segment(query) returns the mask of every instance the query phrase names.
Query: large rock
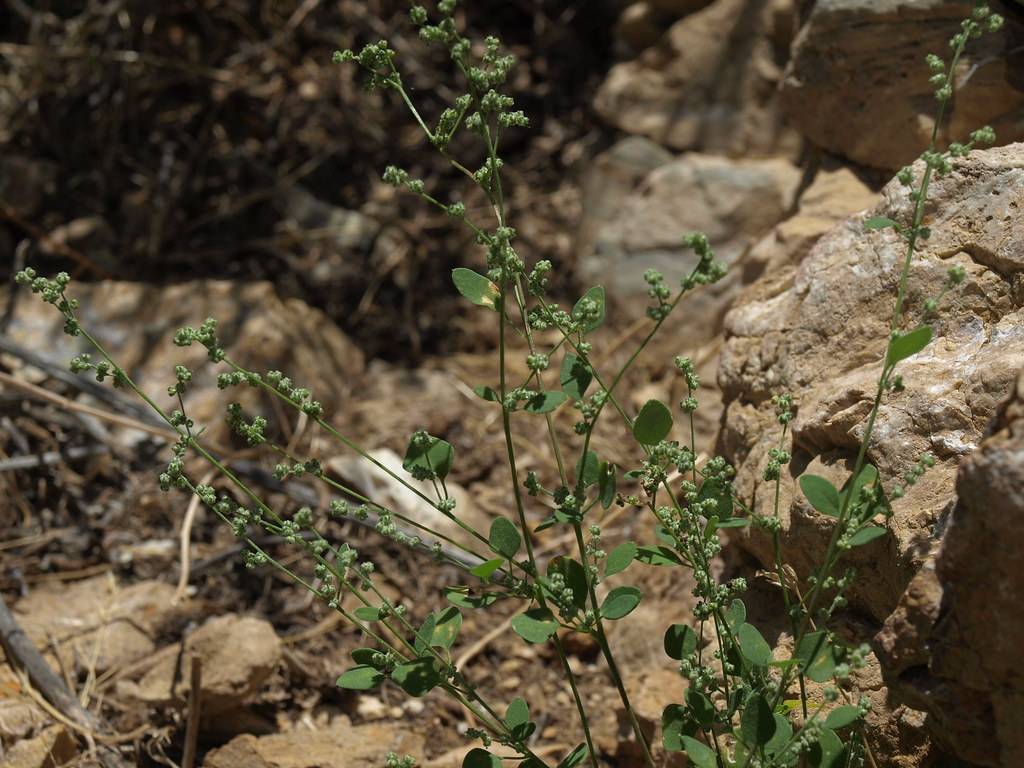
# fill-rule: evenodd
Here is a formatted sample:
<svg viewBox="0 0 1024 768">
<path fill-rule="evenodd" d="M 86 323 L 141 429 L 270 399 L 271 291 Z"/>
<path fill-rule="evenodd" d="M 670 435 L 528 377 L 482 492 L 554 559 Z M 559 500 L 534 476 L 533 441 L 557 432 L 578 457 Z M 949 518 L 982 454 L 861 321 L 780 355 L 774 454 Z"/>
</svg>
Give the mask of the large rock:
<svg viewBox="0 0 1024 768">
<path fill-rule="evenodd" d="M 197 655 L 201 661 L 201 704 L 203 716 L 210 717 L 239 708 L 261 689 L 281 659 L 282 645 L 272 626 L 262 619 L 228 614 L 211 619 L 187 637 L 183 648 L 172 654 L 164 654 L 137 684 L 123 684 L 120 689 L 125 695 L 150 705 L 159 706 L 181 703 L 186 700 L 191 686 L 189 659 Z"/>
<path fill-rule="evenodd" d="M 1002 407 L 988 437 L 961 465 L 957 483 L 958 503 L 944 537 L 936 568 L 922 569 L 876 641 L 886 663 L 887 681 L 897 695 L 930 714 L 934 733 L 964 759 L 980 765 L 1008 768 L 1024 764 L 1024 675 L 1017 660 L 1024 643 L 1024 615 L 1019 607 L 1024 585 L 1020 564 L 1020 543 L 1024 528 L 1024 373 L 1020 375 L 1013 395 Z"/>
<path fill-rule="evenodd" d="M 783 127 L 776 95 L 795 25 L 795 9 L 793 0 L 719 0 L 675 22 L 660 42 L 637 59 L 613 66 L 595 98 L 595 108 L 606 122 L 627 133 L 644 136 L 674 149 L 692 149 L 735 156 L 792 153 L 799 147 L 799 136 Z M 700 3 L 683 3 L 689 8 Z"/>
<path fill-rule="evenodd" d="M 173 345 L 174 332 L 183 325 L 199 326 L 208 316 L 219 320 L 219 335 L 229 357 L 244 366 L 263 371 L 276 368 L 291 376 L 298 385 L 310 388 L 331 415 L 351 392 L 352 382 L 364 369 L 363 353 L 321 312 L 296 299 L 281 299 L 268 282 L 241 283 L 209 280 L 166 285 L 149 285 L 125 282 L 73 283 L 68 294 L 81 300 L 80 321 L 158 404 L 170 411 L 178 406 L 165 390 L 173 382 L 176 363 L 190 367 L 196 376 L 185 400 L 189 416 L 207 428 L 206 439 L 226 439 L 223 409 L 227 400 L 238 400 L 248 407 L 262 407 L 271 423 L 277 422 L 277 411 L 270 409 L 267 400 L 244 388 L 233 390 L 229 398 L 215 387 L 216 374 L 228 369 L 211 364 L 202 345 L 181 348 Z M 26 294 L 20 298 L 7 335 L 63 367 L 74 355 L 91 350 L 84 341 L 61 334 L 62 319 L 56 311 Z M 288 417 L 293 423 L 297 415 L 289 411 Z"/>
<path fill-rule="evenodd" d="M 328 729 L 310 731 L 304 730 L 258 737 L 247 735 L 237 737 L 224 746 L 209 752 L 203 764 L 205 768 L 377 768 L 384 764 L 388 752 L 422 757 L 424 738 L 398 725 L 372 724 L 353 726 L 344 721 Z"/>
<path fill-rule="evenodd" d="M 781 90 L 782 107 L 790 122 L 816 144 L 868 166 L 894 170 L 914 160 L 927 147 L 933 128 L 936 103 L 924 58 L 929 52 L 948 56 L 948 41 L 975 4 L 970 2 L 943 0 L 820 0 L 814 4 L 796 40 Z M 987 123 L 993 126 L 1003 143 L 1024 139 L 1024 51 L 1019 44 L 1024 37 L 1024 17 L 1018 9 L 996 2 L 990 4 L 1008 19 L 1002 31 L 972 43 L 956 74 L 961 86 L 941 138 L 964 141 L 971 131 Z"/>
<path fill-rule="evenodd" d="M 150 655 L 156 648 L 155 638 L 173 613 L 171 603 L 174 587 L 158 581 L 146 581 L 122 587 L 105 575 L 69 584 L 40 586 L 15 605 L 14 612 L 26 634 L 36 647 L 42 649 L 57 648 L 64 668 L 102 673 L 114 666 L 127 664 Z"/>
<path fill-rule="evenodd" d="M 925 298 L 940 295 L 950 266 L 959 265 L 967 271 L 965 284 L 948 294 L 934 323 L 935 339 L 927 350 L 900 366 L 907 391 L 884 397 L 868 456 L 888 484 L 913 466 L 925 451 L 935 454 L 938 463 L 895 507 L 889 535 L 853 551 L 846 562 L 857 567 L 860 575 L 848 593 L 856 605 L 880 621 L 890 614 L 908 583 L 929 555 L 953 504 L 956 464 L 976 447 L 1001 398 L 1005 396 L 1024 361 L 1024 332 L 1021 285 L 1024 268 L 1024 144 L 975 154 L 933 185 L 929 222 L 933 234 L 914 259 L 909 278 L 908 325 L 916 324 Z M 842 223 L 819 241 L 801 263 L 770 271 L 742 297 L 726 319 L 727 340 L 718 377 L 728 403 L 719 448 L 737 467 L 736 488 L 760 514 L 772 514 L 772 492 L 761 479 L 769 448 L 778 443 L 779 431 L 770 397 L 781 392 L 792 392 L 800 411 L 792 426 L 793 461 L 783 477 L 780 510 L 784 559 L 803 577 L 822 559 L 833 521 L 813 511 L 795 488 L 799 475 L 809 471 L 844 482 L 862 437 L 886 344 L 897 280 L 904 255 L 903 241 L 891 230 L 867 231 L 858 217 Z M 913 206 L 907 189 L 893 181 L 874 212 L 906 222 Z M 754 532 L 741 540 L 764 563 L 773 560 L 769 538 Z"/>
<path fill-rule="evenodd" d="M 624 197 L 609 192 L 600 200 L 594 218 L 607 214 L 594 236 L 592 252 L 584 255 L 578 268 L 586 280 L 603 283 L 611 296 L 618 297 L 627 311 L 641 316 L 648 301 L 642 275 L 647 268 L 659 269 L 673 287 L 694 267 L 694 257 L 682 244 L 683 237 L 697 230 L 706 233 L 721 260 L 734 264 L 748 248 L 790 213 L 801 177 L 798 169 L 785 160 L 736 160 L 690 153 L 654 168 Z M 624 168 L 616 184 L 628 185 L 628 171 Z M 702 297 L 721 291 L 721 287 L 701 292 Z M 620 146 L 611 152 L 624 155 Z M 609 170 L 617 167 L 608 161 Z"/>
</svg>

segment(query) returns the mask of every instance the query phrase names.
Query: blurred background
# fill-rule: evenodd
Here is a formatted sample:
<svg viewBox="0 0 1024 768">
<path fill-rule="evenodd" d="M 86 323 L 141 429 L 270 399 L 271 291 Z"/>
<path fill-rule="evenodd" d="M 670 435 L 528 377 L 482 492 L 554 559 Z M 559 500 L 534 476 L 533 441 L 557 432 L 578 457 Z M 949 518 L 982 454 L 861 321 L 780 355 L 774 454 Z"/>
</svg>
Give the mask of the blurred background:
<svg viewBox="0 0 1024 768">
<path fill-rule="evenodd" d="M 255 370 L 282 369 L 322 400 L 332 424 L 388 462 L 400 464 L 410 433 L 422 427 L 454 444 L 460 510 L 480 530 L 508 511 L 508 478 L 492 405 L 472 395 L 472 386 L 494 383 L 495 318 L 460 299 L 450 283 L 453 266 L 481 267 L 484 258 L 467 229 L 379 180 L 386 165 L 403 166 L 441 200 L 462 200 L 477 219 L 488 216 L 487 204 L 427 144 L 395 94 L 366 93 L 358 69 L 331 63 L 332 51 L 388 38 L 417 105 L 430 123 L 460 91 L 445 54 L 420 44 L 403 0 L 0 0 L 0 273 L 69 271 L 84 323 L 159 403 L 179 361 L 197 370 L 187 408 L 231 466 L 282 512 L 327 500 L 313 485 L 273 481 L 273 458 L 255 455 L 223 426 L 224 402 L 202 350 L 173 347 L 174 329 L 216 316 L 229 355 Z M 680 238 L 704 230 L 731 275 L 689 301 L 626 381 L 630 405 L 685 396 L 671 358 L 682 353 L 695 359 L 703 383 L 696 423 L 698 452 L 720 451 L 739 467 L 771 429 L 775 370 L 787 369 L 800 400 L 813 401 L 820 371 L 799 356 L 817 350 L 844 372 L 874 360 L 887 331 L 851 330 L 869 349 L 822 346 L 836 329 L 786 345 L 775 337 L 808 321 L 773 300 L 792 291 L 801 263 L 821 237 L 852 215 L 883 203 L 882 187 L 928 145 L 935 103 L 923 56 L 942 51 L 973 3 L 952 0 L 464 0 L 457 15 L 472 39 L 497 34 L 519 59 L 508 89 L 532 121 L 506 137 L 504 186 L 522 257 L 554 261 L 553 292 L 566 304 L 597 283 L 609 291 L 609 319 L 596 344 L 601 366 L 621 364 L 646 330 L 644 269 L 655 266 L 673 281 L 693 264 Z M 26 293 L 0 286 L 0 592 L 29 637 L 109 737 L 105 752 L 47 710 L 10 665 L 0 665 L 0 748 L 32 768 L 61 764 L 182 765 L 188 707 L 181 659 L 194 652 L 220 673 L 205 681 L 199 760 L 210 768 L 379 766 L 381 746 L 414 753 L 434 768 L 460 765 L 470 721 L 441 697 L 410 701 L 389 689 L 357 697 L 332 685 L 361 639 L 327 609 L 268 569 L 245 569 L 232 533 L 180 493 L 160 494 L 154 477 L 168 457 L 166 432 L 127 396 L 65 370 L 82 345 L 62 334 L 59 317 Z M 957 72 L 960 91 L 940 137 L 958 139 L 987 122 L 1006 146 L 1024 139 L 1024 3 L 992 2 L 1008 23 L 971 46 Z M 539 732 L 546 743 L 567 749 L 577 723 L 554 660 L 491 630 L 502 620 L 468 615 L 463 630 L 473 681 L 502 701 L 518 694 L 547 705 Z M 665 702 L 680 700 L 679 680 L 649 626 L 692 619 L 689 586 L 651 571 L 642 577 L 646 604 L 613 635 L 646 726 L 655 729 Z M 350 520 L 324 529 L 372 556 L 388 595 L 412 597 L 423 612 L 443 604 L 440 591 L 460 578 Z M 327 440 L 319 428 L 253 396 L 245 404 L 271 419 L 273 435 L 302 455 L 319 457 L 348 482 L 414 516 L 426 512 Z M 880 765 L 939 766 L 955 749 L 922 729 L 922 712 L 884 703 L 886 689 L 875 679 L 879 715 L 869 734 Z M 571 648 L 607 764 L 636 766 L 639 753 L 610 698 L 595 646 L 582 642 Z M 877 592 L 863 595 L 851 633 L 868 637 L 891 611 L 933 542 L 926 536 L 884 563 Z M 980 363 L 986 383 L 969 407 L 952 395 L 946 408 L 975 415 L 957 440 L 978 440 L 1020 362 L 1014 352 Z M 992 328 L 1020 309 L 1019 273 L 999 266 L 972 295 L 1010 297 L 954 316 L 949 326 Z M 847 450 L 847 427 L 828 420 L 850 404 L 828 401 L 801 446 L 803 464 Z M 765 306 L 765 341 L 743 338 L 723 368 L 727 313 Z M 930 410 L 893 438 L 891 473 L 927 447 L 936 418 Z M 550 474 L 552 458 L 533 421 L 516 420 L 521 466 Z M 652 524 L 633 510 L 606 523 L 607 549 L 627 536 L 653 541 Z M 637 458 L 614 426 L 594 436 L 599 455 L 626 468 Z M 931 509 L 949 508 L 956 468 L 954 451 L 942 459 Z M 886 313 L 840 282 L 824 289 L 864 318 Z M 736 547 L 721 564 L 756 579 L 752 555 Z M 471 169 L 484 160 L 480 148 L 463 136 L 452 150 Z M 566 406 L 554 418 L 560 440 L 573 445 L 575 412 Z M 515 349 L 510 365 L 525 378 L 524 350 Z M 979 751 L 992 741 L 979 714 Z M 934 380 L 963 362 L 951 357 Z"/>
</svg>

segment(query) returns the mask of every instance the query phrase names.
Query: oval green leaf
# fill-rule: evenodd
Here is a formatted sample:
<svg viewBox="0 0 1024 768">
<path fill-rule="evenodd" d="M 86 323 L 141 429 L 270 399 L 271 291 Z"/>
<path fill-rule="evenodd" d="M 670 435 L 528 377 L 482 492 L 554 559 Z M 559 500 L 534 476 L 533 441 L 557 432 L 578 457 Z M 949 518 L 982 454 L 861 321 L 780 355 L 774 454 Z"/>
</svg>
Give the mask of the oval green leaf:
<svg viewBox="0 0 1024 768">
<path fill-rule="evenodd" d="M 888 364 L 893 365 L 914 355 L 921 351 L 931 342 L 933 333 L 930 326 L 923 325 L 905 334 L 899 335 L 890 341 L 888 351 Z"/>
<path fill-rule="evenodd" d="M 614 575 L 623 571 L 634 561 L 638 553 L 638 546 L 633 542 L 627 541 L 615 548 L 608 556 L 605 565 L 605 577 Z"/>
<path fill-rule="evenodd" d="M 759 747 L 767 744 L 776 733 L 776 724 L 771 707 L 761 694 L 755 694 L 748 698 L 742 713 L 740 733 L 747 745 L 753 747 Z"/>
<path fill-rule="evenodd" d="M 666 631 L 664 638 L 664 649 L 670 659 L 681 660 L 689 656 L 696 650 L 698 643 L 698 637 L 696 633 L 690 626 L 682 624 L 673 624 Z"/>
<path fill-rule="evenodd" d="M 581 329 L 584 334 L 590 333 L 600 327 L 605 322 L 605 290 L 603 286 L 595 286 L 588 290 L 574 306 L 572 313 L 573 318 L 576 318 L 585 300 L 591 300 L 597 305 L 598 311 L 596 315 L 582 326 Z"/>
<path fill-rule="evenodd" d="M 717 768 L 717 761 L 715 752 L 707 746 L 693 738 L 688 736 L 682 736 L 682 741 L 687 755 L 696 768 Z"/>
<path fill-rule="evenodd" d="M 877 526 L 867 526 L 854 533 L 849 539 L 849 544 L 854 547 L 861 546 L 886 535 L 888 532 L 886 528 Z"/>
<path fill-rule="evenodd" d="M 737 630 L 737 639 L 742 655 L 752 664 L 759 667 L 767 667 L 772 660 L 772 653 L 770 647 L 756 627 L 748 623 L 742 623 Z"/>
<path fill-rule="evenodd" d="M 556 391 L 552 390 L 538 393 L 528 400 L 523 407 L 526 412 L 537 414 L 545 414 L 553 411 L 568 400 L 568 395 L 561 391 Z"/>
<path fill-rule="evenodd" d="M 392 681 L 399 685 L 405 692 L 414 697 L 422 696 L 441 683 L 441 677 L 437 670 L 432 658 L 427 657 L 416 659 L 396 667 L 391 674 Z"/>
<path fill-rule="evenodd" d="M 642 592 L 635 587 L 623 586 L 610 591 L 602 603 L 600 612 L 602 617 L 611 620 L 618 620 L 628 615 L 638 606 L 642 598 Z"/>
<path fill-rule="evenodd" d="M 385 679 L 385 675 L 370 665 L 358 665 L 351 668 L 336 679 L 336 686 L 350 690 L 369 690 L 377 686 Z"/>
<path fill-rule="evenodd" d="M 579 400 L 583 398 L 593 378 L 591 370 L 575 354 L 566 353 L 561 366 L 559 379 L 562 390 L 568 397 L 574 400 Z"/>
<path fill-rule="evenodd" d="M 452 271 L 452 280 L 460 294 L 475 304 L 489 309 L 496 310 L 500 294 L 498 287 L 486 277 L 466 268 L 457 268 Z"/>
<path fill-rule="evenodd" d="M 664 404 L 657 400 L 651 399 L 643 406 L 633 425 L 633 435 L 638 442 L 644 445 L 655 445 L 667 437 L 673 425 L 673 419 L 670 411 Z"/>
<path fill-rule="evenodd" d="M 800 477 L 799 484 L 807 500 L 816 511 L 832 517 L 838 517 L 841 503 L 838 490 L 825 478 L 811 474 L 806 474 Z"/>
<path fill-rule="evenodd" d="M 828 715 L 825 722 L 826 727 L 833 730 L 838 730 L 851 725 L 858 721 L 861 717 L 861 710 L 855 706 L 845 705 L 834 708 Z"/>
<path fill-rule="evenodd" d="M 522 543 L 521 535 L 515 525 L 506 518 L 500 517 L 494 520 L 491 526 L 488 540 L 492 550 L 510 560 L 515 557 Z"/>
<path fill-rule="evenodd" d="M 557 631 L 558 623 L 554 619 L 550 611 L 537 607 L 513 617 L 511 624 L 513 631 L 530 644 L 538 644 L 546 642 Z"/>
</svg>

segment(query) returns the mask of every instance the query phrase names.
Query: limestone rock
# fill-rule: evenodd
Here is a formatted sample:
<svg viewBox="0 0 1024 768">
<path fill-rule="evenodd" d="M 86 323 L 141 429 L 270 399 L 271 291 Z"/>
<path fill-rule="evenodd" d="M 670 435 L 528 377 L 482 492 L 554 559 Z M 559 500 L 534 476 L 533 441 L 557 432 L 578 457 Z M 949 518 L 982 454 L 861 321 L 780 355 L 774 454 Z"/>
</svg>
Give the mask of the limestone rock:
<svg viewBox="0 0 1024 768">
<path fill-rule="evenodd" d="M 50 649 L 51 637 L 59 649 L 63 665 L 69 669 L 85 669 L 94 665 L 95 672 L 101 673 L 116 665 L 128 664 L 152 653 L 155 649 L 155 637 L 170 612 L 174 586 L 156 581 L 144 581 L 122 588 L 105 575 L 69 584 L 47 585 L 35 589 L 15 606 L 14 612 L 27 635 L 37 648 Z"/>
<path fill-rule="evenodd" d="M 781 222 L 751 248 L 741 261 L 741 280 L 744 285 L 752 283 L 768 269 L 776 270 L 787 264 L 796 264 L 804 258 L 812 246 L 837 223 L 851 214 L 874 206 L 878 200 L 878 194 L 849 168 L 831 163 L 817 173 L 808 187 L 801 193 L 796 213 Z"/>
<path fill-rule="evenodd" d="M 296 731 L 259 737 L 247 735 L 237 737 L 224 746 L 209 753 L 203 764 L 207 768 L 377 768 L 382 765 L 388 752 L 421 756 L 424 743 L 423 737 L 403 727 L 378 723 L 354 726 L 342 723 L 328 729 L 316 731 Z"/>
<path fill-rule="evenodd" d="M 887 662 L 888 682 L 898 696 L 929 713 L 935 735 L 967 761 L 985 766 L 1006 767 L 1024 764 L 1024 675 L 1016 661 L 1024 641 L 1024 626 L 1019 597 L 1023 588 L 1020 565 L 1020 539 L 1024 521 L 1024 372 L 1018 378 L 1013 396 L 1002 406 L 988 437 L 961 465 L 957 482 L 958 503 L 945 534 L 935 569 L 922 570 L 876 640 Z"/>
<path fill-rule="evenodd" d="M 1024 255 L 1024 144 L 974 154 L 933 186 L 928 223 L 934 233 L 914 258 L 909 279 L 908 325 L 921 315 L 924 298 L 940 295 L 949 268 L 958 264 L 968 272 L 964 285 L 947 295 L 934 322 L 935 338 L 929 348 L 900 366 L 907 391 L 885 396 L 868 456 L 887 482 L 904 474 L 926 450 L 936 455 L 939 463 L 895 507 L 889 535 L 851 552 L 847 562 L 860 572 L 849 596 L 860 609 L 880 620 L 888 616 L 913 576 L 931 552 L 954 501 L 953 486 L 957 462 L 976 447 L 999 401 L 1009 390 L 1024 361 L 1024 330 L 1021 288 Z M 802 262 L 767 274 L 742 296 L 726 319 L 727 339 L 718 377 L 728 403 L 719 448 L 737 468 L 736 489 L 761 514 L 772 514 L 772 492 L 761 479 L 769 448 L 777 443 L 779 434 L 770 399 L 773 394 L 791 392 L 800 410 L 792 426 L 793 461 L 783 478 L 780 511 L 784 557 L 802 577 L 821 560 L 831 531 L 831 520 L 811 510 L 795 487 L 804 471 L 824 475 L 841 485 L 848 475 L 874 395 L 904 251 L 903 242 L 892 230 L 864 231 L 862 216 L 841 223 L 819 241 Z M 873 213 L 907 221 L 912 206 L 907 189 L 893 181 Z M 746 533 L 741 540 L 762 562 L 771 562 L 770 540 L 758 533 Z"/>
<path fill-rule="evenodd" d="M 343 402 L 364 365 L 362 352 L 321 312 L 296 299 L 281 299 L 268 282 L 241 283 L 209 280 L 165 285 L 149 285 L 125 282 L 73 283 L 68 294 L 81 300 L 79 316 L 82 323 L 158 404 L 169 410 L 177 407 L 176 400 L 167 396 L 166 387 L 174 382 L 174 366 L 183 363 L 196 374 L 185 400 L 189 417 L 207 428 L 206 440 L 227 439 L 223 408 L 228 400 L 238 400 L 246 407 L 260 408 L 272 424 L 277 422 L 276 411 L 270 410 L 268 401 L 244 387 L 233 390 L 229 398 L 216 389 L 216 375 L 227 369 L 211 364 L 202 345 L 180 348 L 173 344 L 174 332 L 183 325 L 199 326 L 208 316 L 219 320 L 219 335 L 231 359 L 256 370 L 281 369 L 301 386 L 308 387 L 330 415 Z M 53 308 L 27 296 L 20 297 L 8 334 L 12 339 L 64 366 L 74 355 L 91 350 L 84 341 L 61 334 L 63 321 Z M 298 414 L 287 413 L 293 423 Z"/>
<path fill-rule="evenodd" d="M 78 750 L 74 739 L 64 726 L 55 725 L 46 729 L 32 739 L 21 741 L 14 745 L 6 755 L 3 762 L 4 768 L 59 768 L 75 758 Z"/>
<path fill-rule="evenodd" d="M 782 83 L 781 104 L 789 121 L 815 144 L 865 165 L 894 170 L 914 160 L 928 146 L 936 103 L 924 58 L 928 53 L 949 54 L 947 42 L 973 7 L 973 2 L 941 0 L 821 0 L 814 5 L 793 46 L 793 54 Z M 972 43 L 958 70 L 959 89 L 943 139 L 963 141 L 973 129 L 991 123 L 1002 143 L 1024 139 L 1024 50 L 1020 46 L 1024 28 L 1021 12 L 998 2 L 991 4 L 1007 18 L 1003 30 Z"/>
<path fill-rule="evenodd" d="M 163 705 L 185 701 L 190 689 L 188 659 L 197 654 L 202 664 L 201 688 L 203 717 L 208 717 L 235 709 L 259 691 L 281 659 L 282 649 L 280 640 L 269 623 L 261 619 L 228 614 L 211 619 L 186 638 L 183 651 L 162 656 L 157 664 L 144 675 L 137 685 L 125 685 L 122 692 L 148 704 Z"/>
<path fill-rule="evenodd" d="M 639 316 L 648 302 L 642 275 L 648 267 L 662 271 L 670 285 L 678 286 L 679 279 L 693 270 L 694 256 L 680 244 L 685 236 L 697 230 L 707 234 L 720 260 L 733 265 L 747 249 L 786 216 L 793 203 L 801 173 L 785 160 L 736 160 L 697 154 L 688 154 L 653 169 L 628 196 L 623 199 L 596 235 L 593 252 L 583 257 L 579 269 L 587 281 L 603 283 L 611 296 L 622 297 L 626 309 Z M 714 295 L 714 290 L 700 292 L 700 302 Z M 721 301 L 717 301 L 719 318 L 723 307 Z M 692 310 L 700 318 L 708 315 Z"/>
<path fill-rule="evenodd" d="M 690 149 L 732 155 L 766 155 L 794 151 L 799 145 L 799 136 L 783 127 L 776 96 L 795 23 L 795 3 L 791 0 L 719 0 L 675 22 L 659 43 L 638 58 L 613 66 L 595 98 L 595 109 L 607 123 L 630 134 L 645 136 L 672 149 Z M 690 8 L 701 3 L 665 3 Z"/>
</svg>

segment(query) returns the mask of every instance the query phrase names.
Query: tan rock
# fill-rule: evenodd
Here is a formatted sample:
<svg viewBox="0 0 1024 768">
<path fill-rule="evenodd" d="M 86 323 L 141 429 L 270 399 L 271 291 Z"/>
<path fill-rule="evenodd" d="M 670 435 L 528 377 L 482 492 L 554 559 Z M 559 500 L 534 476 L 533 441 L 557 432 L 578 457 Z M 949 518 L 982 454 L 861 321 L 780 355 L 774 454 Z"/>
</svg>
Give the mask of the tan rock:
<svg viewBox="0 0 1024 768">
<path fill-rule="evenodd" d="M 7 753 L 3 762 L 4 768 L 57 768 L 74 759 L 78 752 L 76 742 L 64 726 L 55 725 L 46 729 L 33 738 L 17 742 Z"/>
<path fill-rule="evenodd" d="M 128 664 L 151 654 L 155 649 L 155 635 L 172 611 L 173 586 L 158 581 L 147 581 L 125 586 L 118 585 L 108 575 L 67 584 L 40 586 L 16 604 L 14 611 L 26 634 L 38 649 L 51 649 L 51 639 L 59 648 L 63 665 L 69 669 L 93 669 L 99 674 L 116 665 Z"/>
<path fill-rule="evenodd" d="M 409 754 L 422 759 L 424 743 L 423 737 L 402 726 L 375 723 L 355 726 L 343 724 L 321 731 L 296 731 L 259 737 L 248 735 L 239 736 L 224 746 L 209 752 L 203 764 L 207 768 L 378 768 L 383 764 L 387 753 Z"/>
<path fill-rule="evenodd" d="M 644 136 L 674 149 L 690 149 L 732 155 L 763 155 L 795 152 L 799 145 L 797 134 L 783 127 L 775 94 L 796 20 L 793 0 L 775 0 L 765 3 L 752 0 L 719 0 L 675 22 L 656 47 L 648 49 L 640 58 L 613 66 L 595 98 L 595 108 L 606 122 L 627 133 Z M 700 3 L 684 3 L 689 8 Z"/>
<path fill-rule="evenodd" d="M 604 284 L 611 296 L 618 297 L 625 311 L 639 317 L 648 303 L 642 275 L 647 268 L 659 269 L 673 287 L 693 269 L 694 257 L 682 244 L 683 237 L 697 230 L 707 234 L 718 256 L 728 264 L 736 263 L 746 250 L 786 216 L 793 203 L 801 173 L 785 160 L 732 160 L 708 155 L 688 154 L 653 169 L 599 229 L 591 253 L 583 256 L 579 269 L 586 280 Z M 728 301 L 721 298 L 722 286 L 715 286 L 688 300 L 693 318 L 714 331 Z M 692 308 L 694 301 L 715 304 L 714 310 Z"/>
<path fill-rule="evenodd" d="M 229 356 L 240 364 L 257 370 L 280 369 L 301 386 L 310 388 L 329 414 L 342 403 L 363 370 L 363 353 L 321 312 L 296 299 L 281 299 L 268 282 L 244 283 L 208 280 L 162 286 L 120 282 L 74 283 L 68 293 L 81 301 L 79 316 L 83 324 L 161 407 L 171 410 L 177 407 L 176 400 L 167 396 L 166 387 L 174 382 L 174 365 L 187 365 L 196 375 L 185 401 L 190 418 L 207 427 L 207 438 L 225 440 L 224 405 L 234 399 L 263 413 L 273 425 L 278 419 L 267 400 L 245 386 L 231 391 L 230 397 L 216 389 L 216 376 L 227 368 L 209 363 L 205 348 L 199 345 L 183 348 L 173 345 L 174 332 L 183 325 L 199 326 L 208 316 L 219 320 L 219 335 Z M 91 350 L 82 339 L 74 339 L 59 332 L 64 322 L 53 308 L 34 300 L 20 300 L 8 333 L 18 343 L 45 355 L 63 367 L 74 355 Z M 298 415 L 288 412 L 293 424 Z"/>
<path fill-rule="evenodd" d="M 634 51 L 641 51 L 649 47 L 658 41 L 664 31 L 663 18 L 652 6 L 649 2 L 637 2 L 625 7 L 616 24 L 617 35 Z"/>
<path fill-rule="evenodd" d="M 974 7 L 972 2 L 941 0 L 832 0 L 814 3 L 794 45 L 781 90 L 781 104 L 790 122 L 814 143 L 864 165 L 894 170 L 914 160 L 929 144 L 936 104 L 924 59 L 926 53 L 949 54 L 947 42 Z M 1024 139 L 1024 82 L 1018 76 L 1024 63 L 1019 44 L 1024 28 L 1020 15 L 997 2 L 989 4 L 1008 19 L 1002 31 L 971 44 L 956 74 L 961 82 L 943 139 L 965 141 L 970 131 L 990 123 L 1003 143 Z"/>
<path fill-rule="evenodd" d="M 228 711 L 241 705 L 260 690 L 281 659 L 282 645 L 272 626 L 262 619 L 228 614 L 211 619 L 186 638 L 183 651 L 162 656 L 158 664 L 148 671 L 136 685 L 126 685 L 121 689 L 124 693 L 148 704 L 163 705 L 182 702 L 186 699 L 191 686 L 189 660 L 197 654 L 202 662 L 201 688 L 202 694 L 202 712 L 205 717 Z"/>
<path fill-rule="evenodd" d="M 947 295 L 935 322 L 935 340 L 924 352 L 900 366 L 907 390 L 884 398 L 868 456 L 888 483 L 902 475 L 927 450 L 939 457 L 937 465 L 895 506 L 890 535 L 852 552 L 847 562 L 860 572 L 849 596 L 862 610 L 884 620 L 931 551 L 954 500 L 953 485 L 957 462 L 977 446 L 999 400 L 1006 394 L 1024 361 L 1024 338 L 1017 262 L 1024 246 L 1024 144 L 975 154 L 934 186 L 929 223 L 934 234 L 913 261 L 909 285 L 908 324 L 915 323 L 926 297 L 940 295 L 949 267 L 961 264 L 968 274 L 964 285 Z M 760 513 L 772 513 L 772 495 L 761 479 L 768 448 L 777 443 L 779 432 L 769 397 L 784 390 L 793 393 L 799 409 L 792 431 L 794 460 L 782 483 L 783 555 L 802 577 L 821 560 L 831 531 L 831 519 L 812 511 L 795 488 L 798 475 L 812 471 L 843 483 L 860 442 L 884 351 L 904 244 L 893 231 L 863 231 L 860 217 L 842 223 L 817 242 L 803 262 L 771 273 L 746 292 L 726 319 L 727 340 L 718 377 L 728 404 L 719 446 L 737 466 L 736 488 Z M 911 204 L 905 187 L 890 183 L 874 213 L 905 220 Z M 772 561 L 769 539 L 753 532 L 741 540 L 763 563 Z"/>
<path fill-rule="evenodd" d="M 935 569 L 922 569 L 876 640 L 886 662 L 887 680 L 898 696 L 929 713 L 935 735 L 964 759 L 983 766 L 1006 767 L 1024 764 L 1024 677 L 1016 660 L 1024 643 L 1024 618 L 1021 611 L 1020 537 L 1024 521 L 1024 373 L 1020 374 L 1012 397 L 1002 405 L 988 437 L 961 465 L 957 482 L 958 503 L 945 533 Z"/>
</svg>

